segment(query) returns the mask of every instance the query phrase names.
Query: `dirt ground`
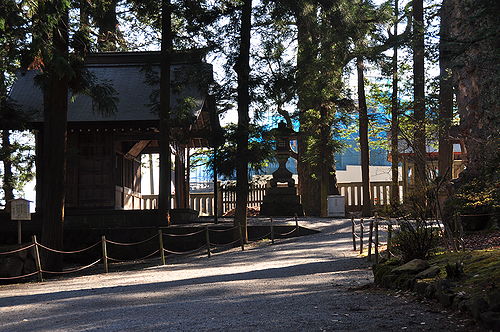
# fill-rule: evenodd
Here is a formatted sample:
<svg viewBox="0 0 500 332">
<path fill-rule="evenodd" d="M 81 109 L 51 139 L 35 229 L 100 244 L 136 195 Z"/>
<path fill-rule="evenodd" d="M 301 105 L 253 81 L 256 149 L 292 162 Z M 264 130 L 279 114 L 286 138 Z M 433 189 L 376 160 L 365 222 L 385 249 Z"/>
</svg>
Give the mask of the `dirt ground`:
<svg viewBox="0 0 500 332">
<path fill-rule="evenodd" d="M 301 225 L 319 230 L 322 233 L 278 241 L 274 246 L 265 241 L 241 251 L 236 248 L 229 251 L 217 253 L 210 258 L 200 256 L 178 259 L 164 266 L 152 266 L 136 270 L 67 278 L 36 283 L 0 286 L 0 331 L 244 331 L 471 331 L 474 327 L 445 311 L 396 293 L 391 295 L 362 286 L 372 282 L 372 274 L 365 259 L 358 258 L 351 250 L 350 221 L 343 219 L 301 219 Z"/>
</svg>

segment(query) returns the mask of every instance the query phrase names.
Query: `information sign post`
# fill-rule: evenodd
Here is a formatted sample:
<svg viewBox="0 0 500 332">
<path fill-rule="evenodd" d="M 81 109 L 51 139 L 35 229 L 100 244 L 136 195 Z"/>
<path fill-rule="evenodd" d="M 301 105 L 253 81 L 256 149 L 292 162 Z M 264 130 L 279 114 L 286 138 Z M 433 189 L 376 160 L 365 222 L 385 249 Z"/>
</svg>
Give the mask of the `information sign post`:
<svg viewBox="0 0 500 332">
<path fill-rule="evenodd" d="M 18 239 L 18 244 L 21 244 L 22 240 L 22 236 L 21 223 L 24 220 L 31 220 L 31 215 L 29 205 L 30 201 L 25 199 L 20 198 L 10 201 L 11 205 L 11 220 L 17 221 Z"/>
</svg>

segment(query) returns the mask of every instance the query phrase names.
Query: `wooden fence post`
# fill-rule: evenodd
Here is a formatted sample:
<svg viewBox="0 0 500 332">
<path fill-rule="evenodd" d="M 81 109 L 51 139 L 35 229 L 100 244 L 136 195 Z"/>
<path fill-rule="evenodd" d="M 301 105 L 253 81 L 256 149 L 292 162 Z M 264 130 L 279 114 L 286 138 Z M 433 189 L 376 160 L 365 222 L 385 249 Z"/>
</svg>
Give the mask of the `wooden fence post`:
<svg viewBox="0 0 500 332">
<path fill-rule="evenodd" d="M 43 276 L 42 272 L 40 256 L 38 246 L 37 240 L 36 239 L 36 235 L 33 235 L 32 237 L 32 241 L 34 245 L 34 256 L 36 267 L 38 274 L 38 278 L 41 283 L 43 280 Z"/>
<path fill-rule="evenodd" d="M 364 234 L 364 221 L 362 218 L 360 221 L 360 254 L 363 254 L 363 240 Z"/>
<path fill-rule="evenodd" d="M 300 236 L 300 228 L 298 222 L 298 217 L 296 213 L 294 216 L 295 220 L 295 224 L 297 235 L 298 236 Z"/>
<path fill-rule="evenodd" d="M 240 240 L 241 248 L 243 252 L 244 250 L 244 242 L 242 234 L 242 230 L 240 226 L 238 225 Z"/>
<path fill-rule="evenodd" d="M 164 265 L 166 264 L 164 248 L 163 237 L 162 231 L 160 228 L 158 231 L 159 241 L 161 262 L 163 266 Z"/>
<path fill-rule="evenodd" d="M 104 268 L 104 272 L 107 273 L 109 272 L 108 265 L 107 248 L 106 244 L 106 240 L 105 235 L 102 235 L 101 240 L 102 248 L 102 252 Z"/>
<path fill-rule="evenodd" d="M 387 243 L 387 249 L 388 257 L 392 256 L 391 255 L 391 251 L 390 253 L 391 248 L 392 234 L 392 224 L 390 223 L 391 221 L 389 220 L 388 228 Z"/>
<path fill-rule="evenodd" d="M 205 227 L 206 233 L 205 231 L 206 237 L 207 254 L 208 258 L 212 257 L 211 256 L 210 247 L 209 230 L 208 226 Z"/>
<path fill-rule="evenodd" d="M 372 242 L 373 240 L 373 220 L 370 220 L 369 227 L 369 232 L 368 255 L 368 260 L 371 261 Z"/>
<path fill-rule="evenodd" d="M 378 264 L 379 258 L 378 248 L 379 244 L 379 235 L 378 231 L 379 227 L 379 222 L 377 219 L 375 222 L 375 263 Z"/>
<path fill-rule="evenodd" d="M 354 251 L 356 251 L 356 244 L 355 231 L 355 227 L 354 216 L 351 216 L 351 220 L 352 226 L 351 224 L 352 232 L 353 248 Z"/>
<path fill-rule="evenodd" d="M 270 220 L 270 224 L 271 238 L 271 242 L 273 245 L 275 241 L 274 240 L 274 232 L 273 219 L 271 216 Z"/>
</svg>

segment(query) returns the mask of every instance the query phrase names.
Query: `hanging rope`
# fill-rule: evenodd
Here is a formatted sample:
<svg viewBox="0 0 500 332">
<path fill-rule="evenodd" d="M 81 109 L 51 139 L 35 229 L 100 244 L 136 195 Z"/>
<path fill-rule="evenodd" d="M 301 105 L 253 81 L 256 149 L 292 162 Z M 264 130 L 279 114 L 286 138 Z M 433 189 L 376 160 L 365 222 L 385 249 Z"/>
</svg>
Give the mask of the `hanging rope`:
<svg viewBox="0 0 500 332">
<path fill-rule="evenodd" d="M 212 232 L 221 233 L 231 231 L 238 228 L 238 226 L 234 226 L 234 227 L 227 229 L 222 230 L 212 229 L 208 228 L 208 230 Z"/>
<path fill-rule="evenodd" d="M 106 239 L 106 242 L 111 244 L 125 246 L 132 246 L 142 244 L 150 241 L 158 236 L 158 234 L 156 234 L 152 236 L 151 237 L 141 241 L 129 243 L 117 242 Z"/>
<path fill-rule="evenodd" d="M 164 236 L 175 237 L 184 237 L 196 235 L 201 233 L 205 231 L 206 230 L 199 230 L 201 231 L 192 232 L 194 233 L 182 234 L 169 234 L 165 233 L 163 234 Z"/>
<path fill-rule="evenodd" d="M 29 245 L 25 247 L 10 251 L 4 252 L 0 252 L 0 255 L 6 255 L 15 253 L 20 252 L 31 248 L 36 244 L 33 244 Z"/>
<path fill-rule="evenodd" d="M 102 242 L 98 242 L 86 248 L 74 251 L 62 251 L 50 248 L 43 245 L 39 243 L 37 243 L 38 246 L 48 251 L 57 253 L 66 254 L 71 254 L 80 253 L 91 249 L 94 247 L 95 247 L 101 243 Z"/>
<path fill-rule="evenodd" d="M 27 277 L 32 276 L 38 273 L 38 271 L 37 271 L 27 274 L 19 276 L 11 277 L 0 277 L 0 280 L 11 280 L 23 278 Z"/>
<path fill-rule="evenodd" d="M 60 271 L 53 271 L 41 270 L 41 272 L 51 274 L 66 274 L 81 271 L 88 268 L 93 266 L 100 262 L 102 259 L 103 258 L 99 258 L 98 260 L 92 263 L 85 266 L 73 269 L 66 270 Z"/>
<path fill-rule="evenodd" d="M 202 246 L 196 249 L 188 251 L 182 252 L 171 251 L 171 250 L 165 249 L 163 250 L 167 253 L 178 255 L 186 255 L 194 253 L 201 250 L 202 249 L 206 248 L 206 245 L 202 245 Z"/>
<path fill-rule="evenodd" d="M 233 241 L 225 244 L 220 244 L 210 243 L 210 246 L 218 248 L 222 247 L 226 247 L 232 245 L 233 245 L 238 242 L 242 242 L 241 241 L 240 239 L 237 239 Z"/>
</svg>

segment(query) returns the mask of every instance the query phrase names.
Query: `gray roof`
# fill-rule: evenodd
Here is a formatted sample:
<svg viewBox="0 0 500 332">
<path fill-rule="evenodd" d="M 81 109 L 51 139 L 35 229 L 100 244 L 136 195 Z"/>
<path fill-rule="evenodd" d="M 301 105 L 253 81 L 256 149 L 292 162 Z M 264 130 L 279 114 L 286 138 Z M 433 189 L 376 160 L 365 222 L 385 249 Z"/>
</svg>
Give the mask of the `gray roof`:
<svg viewBox="0 0 500 332">
<path fill-rule="evenodd" d="M 85 95 L 77 95 L 68 105 L 68 122 L 84 122 L 145 121 L 159 120 L 158 108 L 159 96 L 159 52 L 137 52 L 129 53 L 97 54 L 90 57 L 85 66 L 95 77 L 97 83 L 111 85 L 117 93 L 117 111 L 110 115 L 100 114 L 93 111 L 92 99 Z M 207 94 L 208 83 L 211 79 L 212 71 L 212 66 L 197 59 L 191 62 L 181 58 L 171 65 L 171 112 L 175 118 L 176 111 L 182 108 L 192 114 L 193 119 L 197 118 L 203 107 Z M 42 92 L 39 86 L 35 84 L 34 78 L 38 73 L 34 71 L 19 72 L 18 77 L 11 90 L 10 96 L 23 112 L 32 113 L 32 122 L 43 122 L 43 101 Z"/>
</svg>

